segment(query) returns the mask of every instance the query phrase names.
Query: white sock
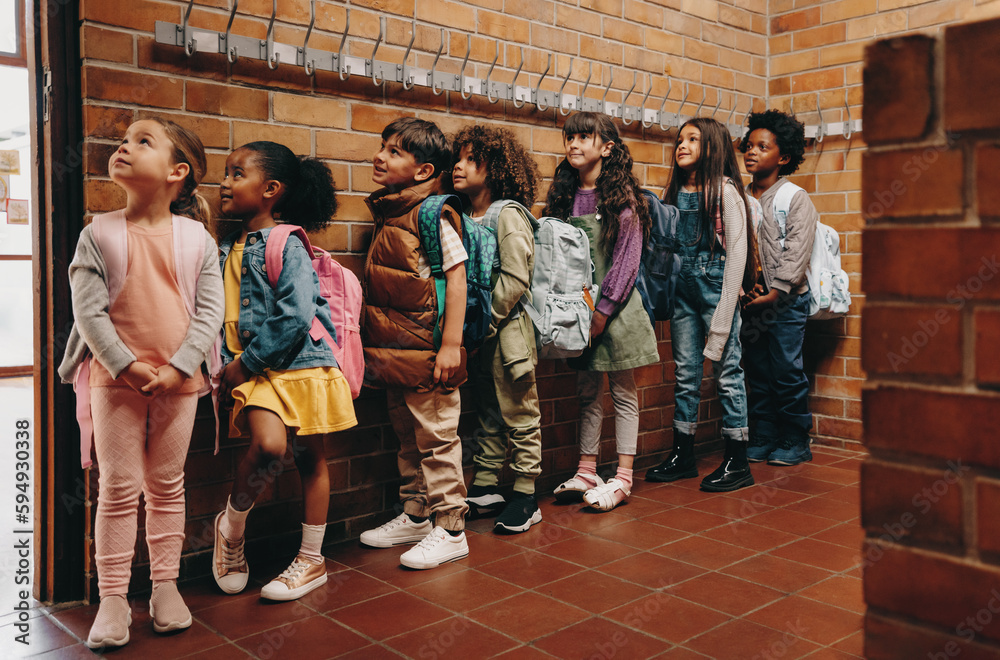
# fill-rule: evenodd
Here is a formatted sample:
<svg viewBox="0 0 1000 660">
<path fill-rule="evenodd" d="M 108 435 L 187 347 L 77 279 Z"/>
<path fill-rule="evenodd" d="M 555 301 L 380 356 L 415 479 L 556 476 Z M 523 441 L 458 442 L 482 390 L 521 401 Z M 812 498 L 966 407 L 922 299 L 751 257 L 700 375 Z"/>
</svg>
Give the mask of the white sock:
<svg viewBox="0 0 1000 660">
<path fill-rule="evenodd" d="M 325 562 L 321 550 L 327 524 L 317 525 L 310 525 L 302 523 L 302 539 L 299 554 L 317 564 Z"/>
<path fill-rule="evenodd" d="M 229 541 L 236 541 L 240 539 L 244 536 L 246 519 L 252 506 L 245 511 L 240 511 L 233 508 L 231 502 L 227 498 L 227 505 L 225 514 L 220 521 L 220 531 L 223 537 Z"/>
</svg>

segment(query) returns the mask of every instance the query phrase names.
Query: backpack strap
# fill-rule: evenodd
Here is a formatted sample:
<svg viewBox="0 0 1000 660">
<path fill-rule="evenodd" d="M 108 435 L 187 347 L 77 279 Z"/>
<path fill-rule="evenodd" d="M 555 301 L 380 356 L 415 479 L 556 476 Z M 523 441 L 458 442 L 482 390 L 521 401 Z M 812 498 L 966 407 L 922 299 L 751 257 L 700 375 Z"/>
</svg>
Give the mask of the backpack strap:
<svg viewBox="0 0 1000 660">
<path fill-rule="evenodd" d="M 108 287 L 109 297 L 109 310 L 120 293 L 127 273 L 128 257 L 127 223 L 124 210 L 97 215 L 93 218 L 91 224 L 91 233 L 105 263 L 105 281 Z M 80 434 L 81 467 L 86 468 L 92 466 L 91 453 L 94 427 L 91 408 L 90 376 L 92 356 L 89 352 L 78 367 L 74 376 L 73 384 L 76 395 L 76 413 Z"/>
<path fill-rule="evenodd" d="M 127 223 L 124 209 L 95 216 L 92 220 L 92 235 L 104 260 L 109 296 L 109 309 L 117 298 L 123 286 L 127 272 L 128 260 L 128 251 Z"/>
<path fill-rule="evenodd" d="M 451 206 L 461 215 L 461 201 L 456 195 L 434 195 L 426 198 L 419 208 L 418 215 L 418 227 L 421 244 L 424 249 L 435 282 L 438 311 L 437 320 L 433 333 L 433 338 L 435 349 L 439 349 L 442 341 L 442 320 L 444 316 L 446 296 L 446 282 L 443 270 L 443 257 L 441 243 L 441 214 L 446 204 Z"/>
<path fill-rule="evenodd" d="M 506 207 L 511 206 L 516 207 L 528 221 L 530 227 L 533 234 L 538 228 L 539 223 L 528 208 L 516 201 L 512 200 L 496 200 L 488 208 L 482 222 L 482 226 L 489 228 L 495 235 L 498 231 L 499 219 L 500 214 Z M 499 245 L 494 257 L 493 268 L 498 269 L 500 265 Z"/>
<path fill-rule="evenodd" d="M 176 275 L 187 310 L 190 316 L 194 316 L 196 309 L 196 301 L 197 287 L 205 252 L 205 234 L 204 227 L 199 222 L 182 216 L 174 215 L 172 219 L 173 223 L 173 251 L 175 270 Z"/>
<path fill-rule="evenodd" d="M 268 234 L 265 244 L 265 267 L 271 287 L 276 290 L 283 267 L 283 252 L 289 236 L 294 235 L 302 242 L 311 260 L 314 255 L 314 251 L 306 233 L 300 226 L 289 224 L 279 224 L 272 228 Z M 337 343 L 322 324 L 317 316 L 314 316 L 309 334 L 315 340 L 324 339 L 332 349 L 336 351 Z"/>
<path fill-rule="evenodd" d="M 787 223 L 787 215 L 790 209 L 791 202 L 796 193 L 803 190 L 801 187 L 785 179 L 784 183 L 779 187 L 774 196 L 772 203 L 773 217 L 779 228 L 779 240 L 783 248 L 787 234 L 786 221 Z"/>
</svg>

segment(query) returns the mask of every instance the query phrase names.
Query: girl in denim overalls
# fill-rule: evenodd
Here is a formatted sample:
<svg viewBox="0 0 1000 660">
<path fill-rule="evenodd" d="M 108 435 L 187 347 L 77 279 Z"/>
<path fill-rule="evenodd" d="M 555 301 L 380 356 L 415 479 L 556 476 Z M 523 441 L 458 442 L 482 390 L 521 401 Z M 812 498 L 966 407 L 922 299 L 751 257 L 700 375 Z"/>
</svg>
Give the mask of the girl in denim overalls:
<svg viewBox="0 0 1000 660">
<path fill-rule="evenodd" d="M 582 497 L 586 504 L 599 511 L 610 511 L 629 497 L 632 486 L 632 468 L 638 440 L 638 397 L 632 369 L 659 362 L 655 332 L 634 285 L 651 223 L 646 203 L 632 170 L 633 160 L 611 119 L 603 114 L 580 112 L 569 116 L 563 129 L 566 158 L 557 168 L 544 214 L 563 219 L 588 232 L 595 269 L 595 282 L 600 282 L 600 293 L 591 322 L 591 345 L 580 357 L 569 360 L 568 365 L 578 370 L 577 384 L 581 411 L 580 434 L 580 460 L 576 475 L 555 489 L 556 498 L 563 500 Z M 596 470 L 603 419 L 604 377 L 606 372 L 615 409 L 615 431 L 618 456 L 617 475 L 603 483 Z"/>
<path fill-rule="evenodd" d="M 238 466 L 226 510 L 216 516 L 212 567 L 216 582 L 225 593 L 242 592 L 249 578 L 244 551 L 245 521 L 255 499 L 281 475 L 290 430 L 294 431 L 290 448 L 301 479 L 305 511 L 300 551 L 287 569 L 262 589 L 261 596 L 273 600 L 294 600 L 327 582 L 326 567 L 321 551 L 329 503 L 330 487 L 323 435 L 357 425 L 350 389 L 327 342 L 309 335 L 314 317 L 337 340 L 328 304 L 320 292 L 319 281 L 304 244 L 294 235 L 288 236 L 282 255 L 282 269 L 273 289 L 265 268 L 265 246 L 278 214 L 283 224 L 293 223 L 311 232 L 329 225 L 337 205 L 331 171 L 317 159 L 296 157 L 287 147 L 271 142 L 253 142 L 237 149 L 227 159 L 225 177 L 220 187 L 221 209 L 226 216 L 242 221 L 242 229 L 222 240 L 220 258 L 226 294 L 223 353 L 226 364 L 221 376 L 220 401 L 232 407 L 230 437 L 250 434 L 250 447 Z"/>
<path fill-rule="evenodd" d="M 694 449 L 704 358 L 711 359 L 723 412 L 722 424 L 725 452 L 722 465 L 700 483 L 703 491 L 731 491 L 754 483 L 746 457 L 748 435 L 746 395 L 739 337 L 741 318 L 737 303 L 742 289 L 752 290 L 757 270 L 757 251 L 749 206 L 743 191 L 738 166 L 727 129 L 715 120 L 697 117 L 685 123 L 679 132 L 674 155 L 676 163 L 665 197 L 668 203 L 676 205 L 682 214 L 677 233 L 683 262 L 678 280 L 676 306 L 671 322 L 672 347 L 676 370 L 674 433 L 674 449 L 666 461 L 647 472 L 646 480 L 666 482 L 697 476 Z"/>
</svg>

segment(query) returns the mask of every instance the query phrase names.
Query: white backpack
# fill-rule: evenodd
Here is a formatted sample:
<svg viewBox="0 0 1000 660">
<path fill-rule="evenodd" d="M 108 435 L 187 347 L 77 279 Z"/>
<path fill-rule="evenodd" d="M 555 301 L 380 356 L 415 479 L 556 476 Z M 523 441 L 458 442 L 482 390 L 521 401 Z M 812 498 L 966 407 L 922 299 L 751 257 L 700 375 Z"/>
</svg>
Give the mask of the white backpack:
<svg viewBox="0 0 1000 660">
<path fill-rule="evenodd" d="M 839 236 L 834 229 L 820 222 L 817 222 L 813 247 L 807 274 L 811 295 L 808 319 L 816 320 L 830 319 L 845 316 L 849 309 L 851 300 L 848 275 L 841 267 Z M 773 202 L 773 216 L 779 228 L 781 245 L 783 246 L 786 234 L 786 218 L 794 195 L 803 189 L 787 180 L 776 192 Z"/>
<path fill-rule="evenodd" d="M 527 208 L 510 200 L 499 200 L 490 206 L 483 224 L 495 230 L 500 212 L 505 206 L 513 204 L 528 218 L 535 230 L 535 258 L 529 299 L 526 295 L 521 298 L 521 305 L 534 324 L 539 359 L 555 359 L 577 357 L 589 346 L 593 302 L 597 298 L 598 286 L 593 281 L 594 266 L 591 258 L 589 238 L 583 230 L 556 218 L 544 217 L 536 220 Z"/>
</svg>

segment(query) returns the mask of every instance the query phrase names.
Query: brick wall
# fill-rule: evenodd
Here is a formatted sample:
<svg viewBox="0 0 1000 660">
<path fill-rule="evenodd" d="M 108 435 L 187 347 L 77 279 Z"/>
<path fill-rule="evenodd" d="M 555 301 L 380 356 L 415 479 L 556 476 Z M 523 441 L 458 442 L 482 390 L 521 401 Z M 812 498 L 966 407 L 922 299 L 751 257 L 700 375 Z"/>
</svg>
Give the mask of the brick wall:
<svg viewBox="0 0 1000 660">
<path fill-rule="evenodd" d="M 934 33 L 947 24 L 1000 15 L 1000 3 L 995 0 L 769 0 L 769 107 L 793 110 L 807 125 L 843 121 L 862 117 L 862 60 L 865 46 L 874 39 L 916 31 Z M 865 374 L 861 358 L 861 315 L 868 293 L 862 282 L 861 254 L 863 221 L 861 187 L 862 160 L 870 134 L 911 130 L 897 124 L 903 118 L 897 114 L 878 117 L 864 113 L 864 131 L 846 140 L 842 134 L 830 135 L 807 151 L 807 158 L 792 180 L 808 190 L 824 221 L 840 233 L 843 268 L 850 274 L 853 303 L 848 318 L 809 324 L 806 341 L 806 368 L 812 383 L 811 405 L 815 418 L 814 434 L 826 444 L 848 444 L 862 441 L 861 389 Z M 870 94 L 883 94 L 901 80 L 893 78 L 872 83 L 864 97 L 867 102 Z M 894 73 L 910 83 L 921 67 L 926 68 L 928 52 L 911 67 Z M 926 176 L 923 187 L 935 178 Z M 935 166 L 948 168 L 939 161 Z"/>
<path fill-rule="evenodd" d="M 435 97 L 426 87 L 405 91 L 396 83 L 377 88 L 369 79 L 319 72 L 313 80 L 298 66 L 281 64 L 276 71 L 244 58 L 229 66 L 222 55 L 197 54 L 188 59 L 180 48 L 157 45 L 152 35 L 156 19 L 180 23 L 186 3 L 154 0 L 123 2 L 81 0 L 82 64 L 86 209 L 89 215 L 122 207 L 124 195 L 107 177 L 106 160 L 130 122 L 153 114 L 170 118 L 199 132 L 210 155 L 204 193 L 216 204 L 225 158 L 231 150 L 253 139 L 271 139 L 327 162 L 340 190 L 337 222 L 313 239 L 359 273 L 372 229 L 364 199 L 373 189 L 370 162 L 383 127 L 396 116 L 417 115 L 435 121 L 449 134 L 474 121 L 508 126 L 534 152 L 543 175 L 550 177 L 562 155 L 561 117 L 555 109 L 544 111 L 447 93 Z M 542 81 L 542 89 L 558 90 L 574 56 L 577 60 L 565 92 L 578 95 L 593 62 L 592 81 L 585 95 L 599 100 L 612 73 L 615 79 L 606 99 L 619 103 L 639 71 L 639 81 L 628 103 L 638 106 L 646 90 L 646 72 L 652 74 L 652 92 L 646 107 L 655 109 L 670 88 L 665 110 L 677 112 L 687 91 L 686 114 L 720 104 L 719 117 L 724 121 L 735 102 L 744 114 L 754 98 L 759 108 L 766 93 L 766 0 L 714 1 L 583 0 L 576 2 L 493 0 L 459 3 L 443 0 L 364 1 L 351 3 L 350 54 L 369 57 L 378 32 L 379 10 L 388 15 L 386 39 L 377 51 L 379 60 L 401 62 L 414 16 L 418 30 L 409 64 L 429 69 L 439 44 L 440 26 L 450 31 L 438 70 L 457 74 L 471 33 L 469 75 L 484 76 L 501 39 L 500 56 L 492 79 L 510 82 L 524 48 L 524 69 L 516 83 L 536 85 L 551 51 L 555 69 Z M 397 502 L 394 434 L 386 423 L 384 395 L 368 392 L 356 401 L 360 426 L 330 438 L 327 445 L 332 487 L 328 542 L 356 536 L 377 521 Z M 213 456 L 210 410 L 203 406 L 187 466 L 188 510 L 187 574 L 207 572 L 213 514 L 223 507 L 244 442 L 223 441 L 220 456 Z M 544 441 L 542 489 L 551 489 L 576 467 L 578 410 L 573 372 L 552 362 L 539 366 Z M 637 371 L 641 402 L 639 465 L 651 464 L 672 445 L 673 381 L 668 326 L 658 328 L 663 362 Z M 297 543 L 301 492 L 293 467 L 276 478 L 265 475 L 263 492 L 250 523 L 249 537 L 261 545 Z M 647 185 L 660 190 L 667 180 L 673 150 L 660 128 L 643 129 L 637 122 L 623 131 L 636 159 L 637 176 Z M 345 20 L 345 4 L 320 0 L 310 47 L 336 52 Z M 274 36 L 280 42 L 302 44 L 310 15 L 307 0 L 281 1 Z M 232 29 L 234 34 L 265 37 L 271 2 L 242 2 Z M 225 31 L 229 4 L 223 0 L 197 0 L 190 20 L 192 26 Z M 721 413 L 711 382 L 706 380 L 700 440 L 715 443 Z M 613 418 L 607 419 L 602 457 L 606 464 L 614 459 Z M 470 456 L 474 420 L 467 407 L 460 429 Z M 140 541 L 137 564 L 148 561 Z M 547 179 L 538 192 L 542 201 L 548 186 Z M 136 570 L 137 587 L 147 571 Z"/>
<path fill-rule="evenodd" d="M 949 27 L 942 32 L 882 40 L 867 47 L 864 73 L 866 154 L 860 203 L 867 225 L 863 232 L 866 305 L 863 313 L 862 362 L 869 379 L 863 390 L 865 443 L 871 454 L 862 467 L 862 521 L 865 531 L 866 658 L 1000 658 L 1000 537 L 997 533 L 1000 451 L 997 341 L 1000 336 L 1000 230 L 997 200 L 997 156 L 1000 139 L 1000 19 Z"/>
<path fill-rule="evenodd" d="M 845 88 L 853 117 L 860 116 L 862 47 L 872 37 L 956 21 L 960 18 L 1000 13 L 1000 1 L 804 0 L 399 0 L 351 2 L 350 54 L 370 57 L 381 11 L 388 17 L 386 36 L 377 59 L 401 62 L 415 17 L 416 37 L 409 64 L 429 69 L 439 44 L 439 28 L 450 29 L 439 70 L 457 74 L 468 43 L 472 50 L 467 75 L 485 76 L 498 39 L 502 41 L 494 79 L 510 82 L 524 47 L 524 68 L 517 84 L 537 84 L 549 52 L 554 54 L 554 68 L 540 85 L 557 91 L 573 57 L 577 58 L 565 92 L 579 94 L 590 62 L 594 66 L 586 97 L 599 99 L 610 74 L 615 78 L 607 99 L 619 103 L 639 71 L 639 81 L 628 103 L 638 105 L 644 95 L 646 73 L 653 75 L 647 108 L 657 108 L 669 87 L 666 111 L 707 114 L 719 103 L 719 120 L 767 105 L 794 109 L 806 123 L 816 123 L 815 91 L 819 91 L 825 121 L 841 121 Z M 204 190 L 214 203 L 225 157 L 231 149 L 253 139 L 272 139 L 329 163 L 341 192 L 337 222 L 314 239 L 359 272 L 370 234 L 370 219 L 362 199 L 372 191 L 370 162 L 382 126 L 400 115 L 416 115 L 437 121 L 449 134 L 474 121 L 510 127 L 535 154 L 544 176 L 550 176 L 562 154 L 559 113 L 445 94 L 439 97 L 420 87 L 406 92 L 396 83 L 377 88 L 370 80 L 321 72 L 311 79 L 299 67 L 283 64 L 275 71 L 244 58 L 231 65 L 221 55 L 199 54 L 187 59 L 180 48 L 154 44 L 153 29 L 156 19 L 180 23 L 186 3 L 176 0 L 80 1 L 86 211 L 91 214 L 121 207 L 124 195 L 106 176 L 107 157 L 130 122 L 156 113 L 196 129 L 209 150 L 209 172 Z M 813 148 L 795 180 L 810 192 L 824 219 L 841 233 L 844 267 L 851 273 L 856 302 L 848 319 L 810 324 L 807 340 L 807 369 L 812 380 L 817 442 L 854 445 L 861 440 L 861 308 L 861 158 L 865 148 L 861 134 L 848 139 L 830 136 Z M 357 401 L 360 426 L 331 440 L 328 446 L 332 486 L 329 541 L 355 536 L 395 501 L 394 436 L 384 423 L 383 397 L 370 393 Z M 213 511 L 222 504 L 243 445 L 226 441 L 219 457 L 211 457 L 211 429 L 204 409 L 188 463 L 190 560 L 203 563 L 202 540 Z M 553 487 L 575 464 L 576 407 L 572 373 L 544 362 L 539 371 L 545 442 L 542 487 Z M 641 396 L 640 467 L 653 463 L 672 443 L 673 372 L 667 324 L 659 324 L 661 363 L 638 372 Z M 293 538 L 299 508 L 297 475 L 289 473 L 269 482 L 250 529 L 255 538 Z M 635 156 L 640 181 L 659 191 L 668 179 L 673 134 L 635 124 L 622 130 Z M 310 46 L 336 52 L 344 23 L 346 4 L 320 0 Z M 275 28 L 276 41 L 299 44 L 304 39 L 309 16 L 308 0 L 281 0 Z M 233 33 L 264 38 L 271 2 L 241 2 Z M 224 32 L 228 18 L 227 0 L 197 0 L 191 25 Z M 700 441 L 715 439 L 720 411 L 710 382 L 705 382 Z M 607 420 L 604 457 L 613 458 L 613 422 Z M 472 418 L 463 416 L 462 435 L 473 432 Z M 983 154 L 999 160 L 995 149 Z"/>
</svg>

